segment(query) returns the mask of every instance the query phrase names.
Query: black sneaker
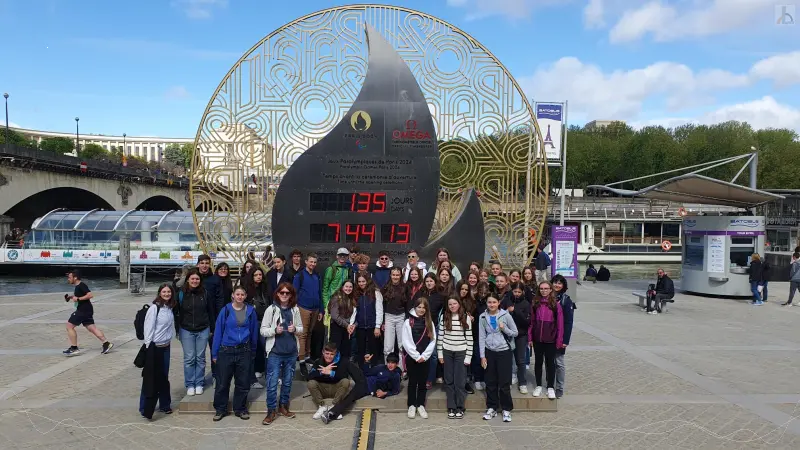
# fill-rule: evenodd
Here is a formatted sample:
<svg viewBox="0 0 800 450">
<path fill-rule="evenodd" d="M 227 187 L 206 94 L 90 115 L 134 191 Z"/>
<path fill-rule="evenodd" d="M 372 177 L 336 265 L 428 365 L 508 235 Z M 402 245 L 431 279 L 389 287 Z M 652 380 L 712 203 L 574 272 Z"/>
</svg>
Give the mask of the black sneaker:
<svg viewBox="0 0 800 450">
<path fill-rule="evenodd" d="M 472 387 L 471 383 L 467 382 L 465 385 L 465 389 L 468 394 L 474 394 L 475 392 L 474 388 Z"/>
<path fill-rule="evenodd" d="M 249 420 L 250 418 L 250 416 L 248 412 L 246 411 L 242 412 L 239 412 L 235 413 L 235 416 L 238 417 L 243 420 Z"/>
<path fill-rule="evenodd" d="M 334 418 L 330 412 L 326 412 L 326 413 L 322 415 L 321 420 L 326 425 L 330 423 Z"/>
<path fill-rule="evenodd" d="M 80 353 L 80 349 L 76 346 L 72 346 L 62 352 L 65 356 L 72 356 L 76 355 Z"/>
<path fill-rule="evenodd" d="M 455 419 L 463 419 L 464 415 L 464 410 L 460 409 L 457 409 L 455 413 Z"/>
<path fill-rule="evenodd" d="M 450 419 L 454 419 L 456 414 L 456 410 L 454 409 L 448 409 L 448 418 Z"/>
<path fill-rule="evenodd" d="M 102 354 L 107 354 L 114 346 L 114 344 L 108 341 L 107 341 L 102 344 Z"/>
<path fill-rule="evenodd" d="M 216 412 L 212 420 L 215 422 L 222 420 L 222 418 L 227 414 L 225 414 L 221 412 Z"/>
<path fill-rule="evenodd" d="M 308 376 L 308 367 L 306 363 L 302 361 L 300 363 L 300 371 L 301 375 L 305 380 Z"/>
</svg>

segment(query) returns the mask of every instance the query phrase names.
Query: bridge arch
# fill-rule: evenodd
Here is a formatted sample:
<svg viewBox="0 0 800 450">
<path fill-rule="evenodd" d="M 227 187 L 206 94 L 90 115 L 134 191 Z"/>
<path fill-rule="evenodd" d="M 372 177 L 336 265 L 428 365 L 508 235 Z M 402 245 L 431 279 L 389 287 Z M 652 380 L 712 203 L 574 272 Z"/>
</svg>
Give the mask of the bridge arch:
<svg viewBox="0 0 800 450">
<path fill-rule="evenodd" d="M 181 212 L 184 208 L 179 203 L 172 198 L 162 195 L 156 195 L 146 199 L 134 208 L 138 210 L 157 211 L 171 211 L 176 210 Z"/>
<path fill-rule="evenodd" d="M 13 218 L 15 227 L 28 229 L 35 219 L 44 215 L 48 212 L 58 208 L 87 211 L 97 209 L 115 210 L 114 206 L 108 201 L 96 193 L 88 190 L 74 187 L 57 187 L 35 193 L 24 198 L 5 211 L 0 213 Z"/>
</svg>

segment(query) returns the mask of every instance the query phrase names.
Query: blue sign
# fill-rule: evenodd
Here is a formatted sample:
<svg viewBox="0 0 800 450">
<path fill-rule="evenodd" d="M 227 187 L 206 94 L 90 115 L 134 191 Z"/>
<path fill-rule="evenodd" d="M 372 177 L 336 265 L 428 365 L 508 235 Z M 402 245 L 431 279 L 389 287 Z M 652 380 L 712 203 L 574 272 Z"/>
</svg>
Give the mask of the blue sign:
<svg viewBox="0 0 800 450">
<path fill-rule="evenodd" d="M 537 104 L 537 110 L 536 115 L 537 119 L 548 119 L 558 121 L 562 121 L 562 113 L 563 105 L 559 104 Z"/>
</svg>

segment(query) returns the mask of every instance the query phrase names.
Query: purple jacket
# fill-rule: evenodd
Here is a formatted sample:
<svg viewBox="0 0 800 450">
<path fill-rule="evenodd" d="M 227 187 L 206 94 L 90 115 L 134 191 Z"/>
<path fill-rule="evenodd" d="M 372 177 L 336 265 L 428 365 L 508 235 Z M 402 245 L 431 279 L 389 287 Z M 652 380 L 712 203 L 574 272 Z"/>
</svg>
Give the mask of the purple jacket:
<svg viewBox="0 0 800 450">
<path fill-rule="evenodd" d="M 539 303 L 538 307 L 534 307 L 533 316 L 528 332 L 529 342 L 555 343 L 558 350 L 563 347 L 563 336 L 564 328 L 563 311 L 560 304 L 556 302 L 556 313 L 554 314 L 551 308 L 543 303 Z"/>
</svg>

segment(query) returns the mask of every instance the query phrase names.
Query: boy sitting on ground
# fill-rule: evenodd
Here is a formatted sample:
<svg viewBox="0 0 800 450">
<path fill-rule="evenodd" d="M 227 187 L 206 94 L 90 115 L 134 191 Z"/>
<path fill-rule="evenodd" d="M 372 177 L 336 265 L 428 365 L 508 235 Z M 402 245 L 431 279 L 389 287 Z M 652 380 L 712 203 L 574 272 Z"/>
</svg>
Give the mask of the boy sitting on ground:
<svg viewBox="0 0 800 450">
<path fill-rule="evenodd" d="M 364 355 L 365 362 L 363 368 L 363 372 L 367 382 L 367 387 L 369 394 L 378 398 L 385 398 L 393 395 L 397 395 L 400 391 L 401 380 L 402 372 L 398 366 L 399 362 L 399 357 L 393 353 L 386 356 L 386 363 L 371 366 L 372 355 Z"/>
</svg>

